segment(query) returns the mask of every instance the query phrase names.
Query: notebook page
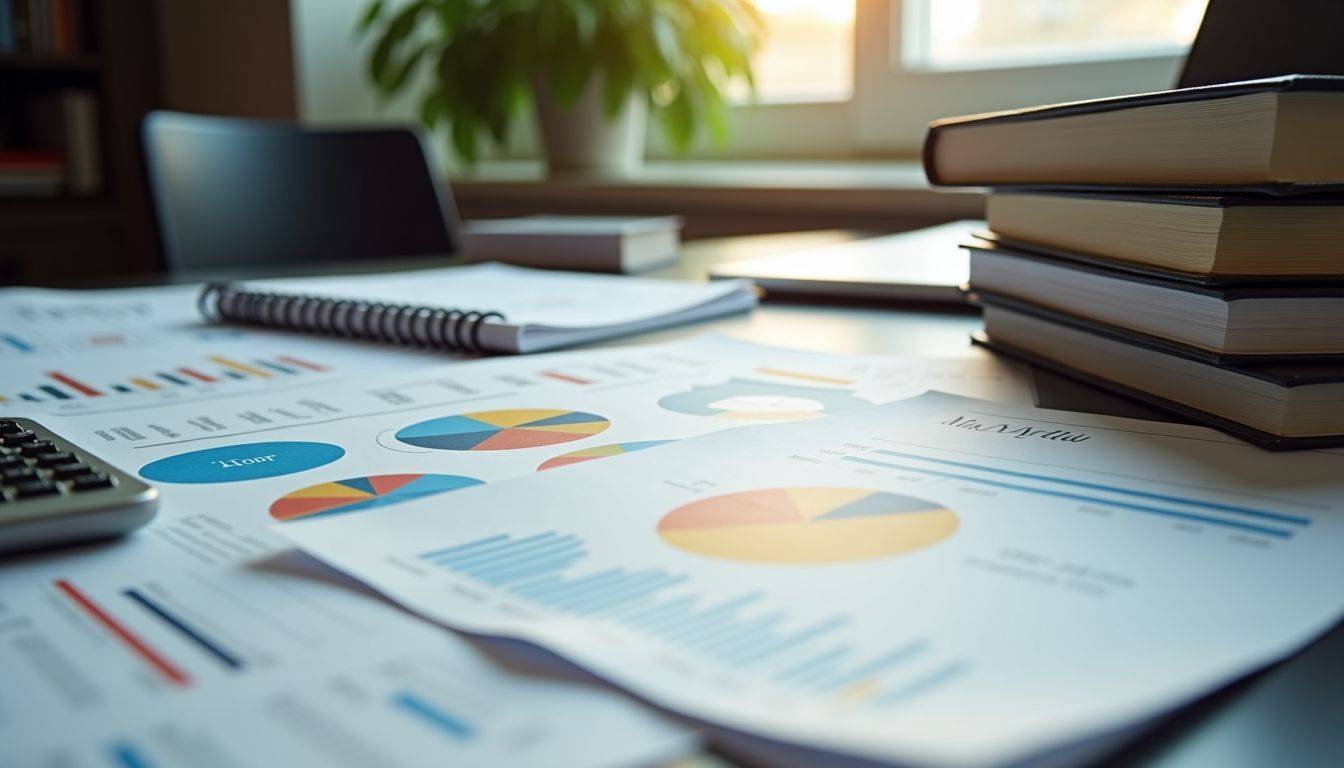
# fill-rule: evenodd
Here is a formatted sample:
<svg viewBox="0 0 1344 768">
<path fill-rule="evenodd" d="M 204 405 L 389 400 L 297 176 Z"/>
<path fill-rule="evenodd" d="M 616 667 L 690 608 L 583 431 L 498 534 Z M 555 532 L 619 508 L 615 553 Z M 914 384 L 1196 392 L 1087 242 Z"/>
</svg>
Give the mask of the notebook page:
<svg viewBox="0 0 1344 768">
<path fill-rule="evenodd" d="M 621 325 L 684 311 L 745 290 L 745 281 L 726 281 L 703 284 L 628 277 L 544 271 L 493 263 L 371 276 L 348 276 L 252 281 L 245 283 L 246 289 L 308 294 L 383 302 L 500 312 L 513 329 L 531 325 L 565 328 L 590 328 Z"/>
</svg>

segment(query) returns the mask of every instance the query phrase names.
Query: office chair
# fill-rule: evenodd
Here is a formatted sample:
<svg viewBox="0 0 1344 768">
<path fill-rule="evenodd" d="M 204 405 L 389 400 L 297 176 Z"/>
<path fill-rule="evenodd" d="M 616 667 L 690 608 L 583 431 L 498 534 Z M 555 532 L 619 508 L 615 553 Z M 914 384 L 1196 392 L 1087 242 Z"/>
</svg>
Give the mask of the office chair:
<svg viewBox="0 0 1344 768">
<path fill-rule="evenodd" d="M 419 133 L 406 129 L 342 130 L 308 130 L 289 122 L 212 117 L 159 111 L 148 114 L 141 125 L 148 175 L 167 267 L 174 272 L 271 265 L 350 261 L 458 253 L 458 221 L 449 190 L 434 180 Z"/>
</svg>

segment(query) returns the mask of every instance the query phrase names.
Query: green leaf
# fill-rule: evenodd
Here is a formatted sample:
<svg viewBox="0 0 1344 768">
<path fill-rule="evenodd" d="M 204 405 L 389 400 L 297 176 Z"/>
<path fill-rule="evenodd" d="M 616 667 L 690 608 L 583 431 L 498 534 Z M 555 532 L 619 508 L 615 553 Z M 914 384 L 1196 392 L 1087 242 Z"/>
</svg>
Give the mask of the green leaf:
<svg viewBox="0 0 1344 768">
<path fill-rule="evenodd" d="M 435 45 L 431 42 L 426 42 L 414 49 L 400 63 L 392 64 L 385 68 L 380 86 L 385 95 L 395 94 L 403 87 L 422 59 Z"/>
<path fill-rule="evenodd" d="M 375 0 L 368 5 L 358 21 L 355 28 L 355 32 L 359 34 L 366 33 L 380 17 L 385 7 L 385 0 Z"/>
<path fill-rule="evenodd" d="M 375 46 L 369 61 L 369 73 L 373 82 L 379 86 L 386 95 L 392 93 L 385 88 L 385 84 L 396 79 L 396 73 L 389 73 L 392 58 L 397 48 L 403 44 L 415 29 L 419 16 L 430 4 L 429 0 L 415 0 L 395 15 L 387 25 L 382 35 Z"/>
<path fill-rule="evenodd" d="M 683 89 L 664 110 L 664 126 L 669 136 L 677 148 L 683 151 L 688 149 L 694 136 L 695 120 L 695 111 L 687 90 Z"/>
<path fill-rule="evenodd" d="M 474 163 L 477 159 L 476 146 L 476 135 L 473 122 L 463 120 L 458 120 L 453 123 L 451 133 L 453 145 L 460 157 L 470 163 Z"/>
<path fill-rule="evenodd" d="M 436 128 L 447 110 L 447 101 L 443 92 L 439 91 L 431 91 L 424 96 L 420 105 L 419 114 L 421 122 L 431 131 Z"/>
</svg>

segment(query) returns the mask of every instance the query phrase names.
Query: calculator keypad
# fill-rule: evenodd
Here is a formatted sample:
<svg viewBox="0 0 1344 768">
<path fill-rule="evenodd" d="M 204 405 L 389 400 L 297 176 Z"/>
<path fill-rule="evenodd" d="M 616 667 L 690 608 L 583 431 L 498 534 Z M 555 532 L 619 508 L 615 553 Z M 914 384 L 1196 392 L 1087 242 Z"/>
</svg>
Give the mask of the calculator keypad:
<svg viewBox="0 0 1344 768">
<path fill-rule="evenodd" d="M 36 434 L 14 421 L 0 419 L 0 503 L 66 494 L 80 494 L 116 487 L 116 479 L 92 468 L 78 452 L 49 439 L 39 439 Z"/>
</svg>

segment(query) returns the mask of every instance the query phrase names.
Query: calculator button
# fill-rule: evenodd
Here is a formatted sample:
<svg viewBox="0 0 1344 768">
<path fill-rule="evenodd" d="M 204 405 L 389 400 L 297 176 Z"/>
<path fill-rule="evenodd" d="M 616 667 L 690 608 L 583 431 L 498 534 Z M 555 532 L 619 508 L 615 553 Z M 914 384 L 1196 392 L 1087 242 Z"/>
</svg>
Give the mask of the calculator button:
<svg viewBox="0 0 1344 768">
<path fill-rule="evenodd" d="M 60 450 L 55 444 L 48 440 L 41 440 L 21 446 L 20 451 L 21 455 L 27 457 L 35 457 L 43 454 L 56 452 Z"/>
<path fill-rule="evenodd" d="M 72 483 L 72 490 L 77 492 L 112 487 L 114 483 L 110 477 L 103 473 L 93 472 L 75 478 Z"/>
<path fill-rule="evenodd" d="M 21 424 L 11 420 L 0 420 L 0 435 L 4 435 L 11 434 L 16 432 L 25 431 Z"/>
<path fill-rule="evenodd" d="M 53 469 L 53 473 L 56 478 L 65 480 L 73 478 L 81 475 L 93 473 L 95 471 L 86 464 L 78 462 L 62 464 Z"/>
<path fill-rule="evenodd" d="M 37 479 L 41 476 L 35 469 L 25 466 L 21 466 L 0 470 L 0 480 L 8 484 Z"/>
<path fill-rule="evenodd" d="M 21 467 L 26 467 L 26 462 L 20 456 L 14 455 L 5 455 L 0 457 L 0 470 Z"/>
<path fill-rule="evenodd" d="M 37 458 L 37 464 L 39 467 L 48 468 L 63 464 L 77 462 L 78 458 L 72 452 L 66 451 L 53 452 L 42 455 Z"/>
<path fill-rule="evenodd" d="M 33 442 L 37 440 L 36 434 L 32 431 L 22 430 L 23 431 L 14 432 L 0 436 L 0 443 L 6 446 L 18 446 Z"/>
<path fill-rule="evenodd" d="M 17 498 L 27 498 L 55 494 L 59 493 L 59 487 L 49 481 L 42 479 L 36 480 L 27 480 L 15 484 L 14 491 Z"/>
</svg>

